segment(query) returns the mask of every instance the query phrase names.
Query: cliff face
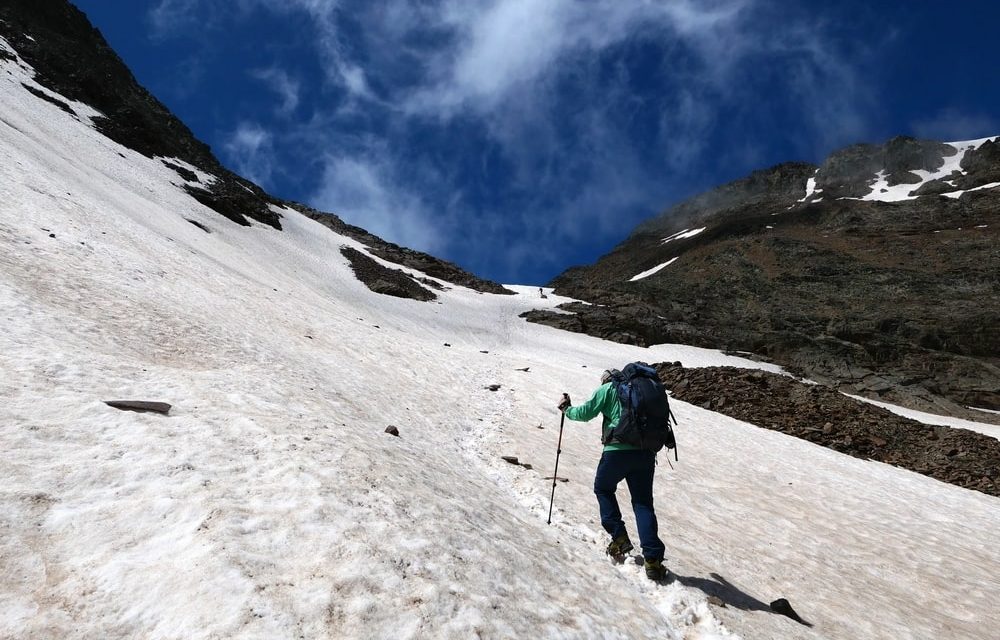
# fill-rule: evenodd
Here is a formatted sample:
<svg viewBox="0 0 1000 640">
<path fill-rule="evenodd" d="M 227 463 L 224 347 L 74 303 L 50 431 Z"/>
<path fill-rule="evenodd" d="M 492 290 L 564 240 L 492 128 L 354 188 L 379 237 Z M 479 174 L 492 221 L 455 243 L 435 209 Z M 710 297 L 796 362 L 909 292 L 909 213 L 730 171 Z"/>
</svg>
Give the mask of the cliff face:
<svg viewBox="0 0 1000 640">
<path fill-rule="evenodd" d="M 1000 187 L 1000 144 L 995 140 L 951 144 L 897 137 L 883 145 L 856 145 L 832 154 L 819 168 L 804 164 L 782 164 L 688 200 L 639 227 L 630 237 L 592 266 L 571 268 L 551 282 L 558 292 L 597 304 L 571 306 L 574 316 L 533 312 L 528 319 L 635 344 L 677 342 L 751 352 L 823 383 L 925 409 L 963 412 L 966 405 L 1000 410 Z"/>
</svg>

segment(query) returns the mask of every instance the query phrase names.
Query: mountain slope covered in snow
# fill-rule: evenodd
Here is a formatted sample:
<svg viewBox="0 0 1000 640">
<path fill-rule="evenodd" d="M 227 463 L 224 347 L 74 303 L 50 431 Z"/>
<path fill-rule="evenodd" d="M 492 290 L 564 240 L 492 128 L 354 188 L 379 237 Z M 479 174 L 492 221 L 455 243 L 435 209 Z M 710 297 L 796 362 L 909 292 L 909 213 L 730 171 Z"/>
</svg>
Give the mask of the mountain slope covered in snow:
<svg viewBox="0 0 1000 640">
<path fill-rule="evenodd" d="M 672 344 L 641 348 L 523 322 L 521 312 L 570 301 L 529 287 L 511 287 L 515 295 L 487 294 L 387 260 L 354 236 L 329 228 L 287 206 L 269 205 L 283 228 L 223 217 L 191 194 L 177 166 L 210 183 L 213 176 L 182 158 L 149 157 L 102 134 L 95 109 L 45 87 L 9 42 L 0 41 L 0 466 L 0 638 L 202 638 L 443 637 L 694 638 L 987 637 L 998 627 L 999 501 L 889 466 L 852 458 L 677 401 L 681 462 L 657 468 L 656 499 L 673 583 L 652 585 L 637 566 L 609 564 L 590 486 L 599 454 L 597 423 L 565 425 L 552 525 L 546 525 L 559 420 L 554 404 L 564 390 L 580 400 L 597 385 L 600 370 L 632 360 L 683 362 L 685 366 L 764 366 L 711 350 Z M 345 246 L 443 287 L 430 302 L 378 295 L 358 281 L 341 249 Z M 121 412 L 101 402 L 115 399 L 160 400 L 174 405 L 169 415 Z M 786 597 L 812 628 L 769 612 L 767 602 Z M 502 455 L 515 456 L 532 468 L 505 463 Z"/>
</svg>

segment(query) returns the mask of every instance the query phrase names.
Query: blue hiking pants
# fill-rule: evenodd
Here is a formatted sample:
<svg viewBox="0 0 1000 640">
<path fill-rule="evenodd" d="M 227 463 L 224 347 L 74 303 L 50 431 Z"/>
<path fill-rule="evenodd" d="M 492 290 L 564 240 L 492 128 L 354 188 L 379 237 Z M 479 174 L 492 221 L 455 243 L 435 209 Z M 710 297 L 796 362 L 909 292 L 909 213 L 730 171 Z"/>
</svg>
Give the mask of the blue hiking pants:
<svg viewBox="0 0 1000 640">
<path fill-rule="evenodd" d="M 614 538 L 626 533 L 626 529 L 615 493 L 619 483 L 624 479 L 629 489 L 644 559 L 662 559 L 666 550 L 658 535 L 658 524 L 654 509 L 652 489 L 655 466 L 655 452 L 645 450 L 603 451 L 595 476 L 594 489 L 600 508 L 601 522 L 604 529 Z"/>
</svg>

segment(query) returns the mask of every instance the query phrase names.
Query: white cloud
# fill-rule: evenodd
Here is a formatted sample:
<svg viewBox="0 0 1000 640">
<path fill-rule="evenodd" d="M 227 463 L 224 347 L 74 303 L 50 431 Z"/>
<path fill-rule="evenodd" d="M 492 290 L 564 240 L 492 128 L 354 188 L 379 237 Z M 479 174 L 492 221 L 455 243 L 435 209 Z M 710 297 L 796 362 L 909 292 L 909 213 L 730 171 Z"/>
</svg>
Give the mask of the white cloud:
<svg viewBox="0 0 1000 640">
<path fill-rule="evenodd" d="M 431 253 L 445 246 L 444 235 L 439 230 L 439 222 L 420 198 L 412 194 L 399 181 L 391 164 L 374 156 L 343 156 L 331 155 L 326 160 L 320 188 L 311 199 L 311 203 L 319 209 L 336 213 L 346 221 L 359 226 L 376 235 L 392 242 Z"/>
<path fill-rule="evenodd" d="M 748 4 L 748 0 L 722 0 L 715 2 L 696 2 L 683 0 L 667 3 L 603 0 L 582 3 L 575 0 L 469 2 L 462 0 L 448 0 L 442 3 L 439 24 L 452 31 L 455 46 L 436 53 L 429 64 L 430 82 L 408 100 L 409 109 L 425 113 L 450 114 L 461 108 L 489 111 L 496 108 L 513 94 L 523 94 L 559 72 L 561 61 L 577 55 L 592 55 L 644 32 L 663 38 L 675 37 L 695 45 L 707 55 L 715 57 L 726 44 L 717 37 L 733 23 Z M 421 29 L 429 26 L 419 21 L 410 28 Z M 723 64 L 728 56 L 716 56 Z"/>
<path fill-rule="evenodd" d="M 147 16 L 153 36 L 157 38 L 163 38 L 177 34 L 197 25 L 197 9 L 202 2 L 199 0 L 159 0 L 149 11 Z"/>
<path fill-rule="evenodd" d="M 274 154 L 272 134 L 254 122 L 240 122 L 225 144 L 225 151 L 228 157 L 234 164 L 235 171 L 256 183 L 266 187 L 274 172 Z"/>
<path fill-rule="evenodd" d="M 328 80 L 345 89 L 350 99 L 370 99 L 374 97 L 369 87 L 365 69 L 352 60 L 341 31 L 340 16 L 342 2 L 338 0 L 239 0 L 244 9 L 260 8 L 281 13 L 301 12 L 306 14 L 314 24 L 314 32 L 307 35 L 311 39 L 323 63 Z"/>
<path fill-rule="evenodd" d="M 263 81 L 281 98 L 281 102 L 277 110 L 278 114 L 286 117 L 291 115 L 299 104 L 300 83 L 284 70 L 272 67 L 265 69 L 257 69 L 252 72 L 253 77 Z"/>
<path fill-rule="evenodd" d="M 321 157 L 322 178 L 307 200 L 388 239 L 426 250 L 446 246 L 442 232 L 459 228 L 449 217 L 459 217 L 483 232 L 467 241 L 495 254 L 485 237 L 533 237 L 527 255 L 509 248 L 509 256 L 543 255 L 542 241 L 581 241 L 581 230 L 620 234 L 622 210 L 656 212 L 709 161 L 755 157 L 760 137 L 724 141 L 725 149 L 709 148 L 722 120 L 738 136 L 739 127 L 727 121 L 758 118 L 774 102 L 789 103 L 795 121 L 766 135 L 788 140 L 805 154 L 818 155 L 834 145 L 864 136 L 868 96 L 856 64 L 814 12 L 795 15 L 766 0 L 393 0 L 377 3 L 355 0 L 238 0 L 241 11 L 306 16 L 313 27 L 305 32 L 337 97 L 278 135 L 282 143 L 338 152 Z M 403 149 L 413 125 L 436 139 L 453 127 L 487 139 L 494 165 L 503 165 L 507 202 L 499 205 L 479 200 L 459 209 L 467 184 L 449 180 L 447 163 L 468 164 L 470 159 L 441 153 L 425 160 L 418 149 Z M 641 108 L 652 115 L 644 145 L 661 150 L 654 167 L 638 150 L 626 113 L 645 97 L 633 87 L 651 82 L 620 61 L 637 50 L 658 59 L 644 61 L 644 72 L 660 72 L 671 90 Z M 272 167 L 261 157 L 270 141 L 249 128 L 234 135 L 231 153 L 256 176 L 271 176 Z M 299 89 L 287 74 L 271 68 L 259 76 L 283 97 L 279 113 L 296 112 Z M 431 164 L 438 173 L 420 174 L 414 164 Z M 771 115 L 775 125 L 785 125 L 789 114 Z M 198 2 L 194 0 L 163 0 L 162 5 Z M 566 102 L 567 83 L 578 103 Z M 760 89 L 782 94 L 775 101 Z M 484 182 L 496 180 L 483 168 Z M 608 75 L 608 64 L 622 68 Z"/>
</svg>

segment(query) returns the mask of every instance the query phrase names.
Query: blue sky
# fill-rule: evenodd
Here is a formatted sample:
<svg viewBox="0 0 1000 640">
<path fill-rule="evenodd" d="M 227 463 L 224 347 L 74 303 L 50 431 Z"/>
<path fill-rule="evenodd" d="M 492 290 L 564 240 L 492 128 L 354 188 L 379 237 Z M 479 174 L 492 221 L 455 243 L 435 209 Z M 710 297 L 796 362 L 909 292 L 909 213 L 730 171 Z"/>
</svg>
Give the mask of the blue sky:
<svg viewBox="0 0 1000 640">
<path fill-rule="evenodd" d="M 859 141 L 879 142 L 899 133 L 952 141 L 1000 134 L 999 5 L 991 0 L 844 2 L 777 0 L 165 0 L 121 2 L 74 0 L 131 68 L 138 79 L 209 145 L 224 164 L 277 195 L 330 211 L 389 240 L 441 256 L 486 277 L 509 283 L 542 284 L 571 265 L 590 263 L 627 236 L 635 225 L 683 198 L 773 164 L 793 160 L 817 162 L 833 149 Z"/>
</svg>

